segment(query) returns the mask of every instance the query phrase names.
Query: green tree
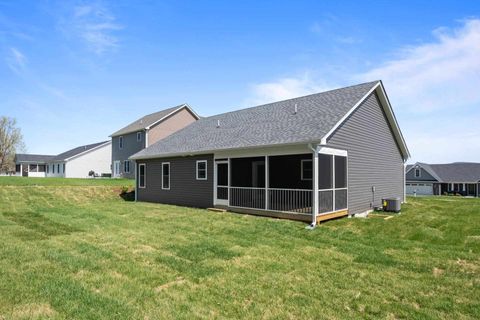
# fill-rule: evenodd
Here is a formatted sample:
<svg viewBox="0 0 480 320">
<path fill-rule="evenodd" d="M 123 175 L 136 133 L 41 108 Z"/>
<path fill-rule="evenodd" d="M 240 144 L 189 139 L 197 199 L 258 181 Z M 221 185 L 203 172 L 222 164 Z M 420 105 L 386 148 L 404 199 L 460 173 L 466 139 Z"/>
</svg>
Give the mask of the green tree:
<svg viewBox="0 0 480 320">
<path fill-rule="evenodd" d="M 24 150 L 23 135 L 22 137 L 21 130 L 17 126 L 16 120 L 5 116 L 1 116 L 0 119 L 0 172 L 9 172 L 14 171 L 15 167 L 14 159 L 16 151 Z"/>
</svg>

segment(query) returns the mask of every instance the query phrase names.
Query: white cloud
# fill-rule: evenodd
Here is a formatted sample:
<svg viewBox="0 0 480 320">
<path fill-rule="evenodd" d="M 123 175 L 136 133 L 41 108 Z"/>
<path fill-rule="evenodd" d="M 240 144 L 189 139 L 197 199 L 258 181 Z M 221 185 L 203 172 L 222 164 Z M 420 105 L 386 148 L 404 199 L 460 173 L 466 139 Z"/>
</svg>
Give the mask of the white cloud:
<svg viewBox="0 0 480 320">
<path fill-rule="evenodd" d="M 316 75 L 313 71 L 298 77 L 284 77 L 268 82 L 255 84 L 251 88 L 251 98 L 246 101 L 269 102 L 322 91 L 343 85 L 375 80 L 383 80 L 412 155 L 411 161 L 441 162 L 458 161 L 480 161 L 480 131 L 478 130 L 480 121 L 480 19 L 470 19 L 463 22 L 460 28 L 454 29 L 440 28 L 433 31 L 434 40 L 423 44 L 401 48 L 395 58 L 389 60 L 365 72 L 348 76 L 339 82 L 335 79 L 327 81 L 315 81 L 311 75 Z M 315 23 L 312 27 L 312 32 L 321 32 L 322 27 Z"/>
<path fill-rule="evenodd" d="M 73 15 L 71 15 L 71 19 L 61 21 L 61 28 L 64 33 L 80 38 L 86 45 L 88 49 L 98 55 L 101 55 L 109 51 L 115 50 L 119 44 L 119 40 L 114 32 L 123 29 L 123 26 L 117 23 L 115 17 L 108 8 L 98 3 L 78 5 L 73 8 Z"/>
<path fill-rule="evenodd" d="M 480 20 L 467 20 L 461 28 L 451 31 L 444 28 L 434 30 L 435 41 L 417 46 L 409 47 L 402 50 L 399 57 L 356 77 L 361 80 L 369 81 L 376 79 L 383 79 L 392 101 L 397 107 L 416 113 L 427 113 L 440 110 L 469 106 L 480 103 Z"/>
<path fill-rule="evenodd" d="M 285 77 L 273 81 L 251 85 L 252 96 L 244 102 L 247 105 L 257 105 L 270 102 L 278 101 L 323 91 L 330 89 L 330 87 L 325 84 L 312 80 L 308 73 L 304 73 L 301 77 Z"/>
<path fill-rule="evenodd" d="M 7 56 L 6 61 L 8 66 L 11 70 L 17 74 L 21 74 L 25 71 L 28 60 L 24 54 L 18 49 L 13 47 L 11 47 Z"/>
</svg>

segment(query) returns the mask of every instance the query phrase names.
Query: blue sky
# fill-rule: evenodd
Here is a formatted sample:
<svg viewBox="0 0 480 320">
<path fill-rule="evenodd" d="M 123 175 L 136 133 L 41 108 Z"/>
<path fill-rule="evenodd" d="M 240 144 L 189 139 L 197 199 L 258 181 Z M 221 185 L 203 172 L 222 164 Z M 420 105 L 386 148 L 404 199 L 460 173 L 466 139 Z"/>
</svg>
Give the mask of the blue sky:
<svg viewBox="0 0 480 320">
<path fill-rule="evenodd" d="M 462 161 L 480 161 L 480 2 L 474 1 L 413 1 L 237 1 L 8 1 L 0 0 L 0 114 L 16 118 L 21 127 L 28 152 L 54 154 L 76 146 L 108 139 L 108 135 L 142 115 L 185 102 L 204 116 L 367 81 L 382 79 L 412 154 L 412 161 L 439 162 Z"/>
</svg>

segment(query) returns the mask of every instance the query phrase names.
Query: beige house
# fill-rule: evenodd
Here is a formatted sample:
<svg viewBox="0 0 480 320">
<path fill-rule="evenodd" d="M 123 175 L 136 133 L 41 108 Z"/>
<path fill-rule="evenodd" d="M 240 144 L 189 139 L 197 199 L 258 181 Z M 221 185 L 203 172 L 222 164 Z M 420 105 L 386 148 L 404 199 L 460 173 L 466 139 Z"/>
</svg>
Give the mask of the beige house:
<svg viewBox="0 0 480 320">
<path fill-rule="evenodd" d="M 196 121 L 200 118 L 191 107 L 186 104 L 182 104 L 171 108 L 147 115 L 133 122 L 121 129 L 110 135 L 112 142 L 112 177 L 135 178 L 134 166 L 129 159 L 130 156 Z"/>
</svg>

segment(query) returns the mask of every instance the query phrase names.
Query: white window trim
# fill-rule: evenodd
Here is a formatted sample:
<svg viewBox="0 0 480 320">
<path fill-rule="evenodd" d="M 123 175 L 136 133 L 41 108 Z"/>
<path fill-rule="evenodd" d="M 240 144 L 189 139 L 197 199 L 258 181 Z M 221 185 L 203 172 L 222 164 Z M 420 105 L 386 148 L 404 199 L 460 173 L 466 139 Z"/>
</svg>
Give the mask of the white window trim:
<svg viewBox="0 0 480 320">
<path fill-rule="evenodd" d="M 138 187 L 142 189 L 146 188 L 146 165 L 145 163 L 141 163 L 140 165 L 139 163 L 139 168 L 138 183 Z M 142 187 L 140 184 L 140 174 L 141 176 L 140 171 L 141 173 L 140 168 L 140 167 L 144 166 L 142 167 L 144 167 L 144 184 Z"/>
<path fill-rule="evenodd" d="M 141 137 L 141 131 L 140 131 L 138 132 L 137 133 L 137 142 L 140 142 L 142 140 Z"/>
<path fill-rule="evenodd" d="M 208 175 L 207 160 L 197 160 L 196 163 L 196 180 L 206 180 L 208 179 Z M 198 168 L 199 163 L 205 163 L 205 178 L 200 178 L 199 175 L 199 166 Z"/>
<path fill-rule="evenodd" d="M 170 162 L 162 162 L 161 165 L 161 186 L 162 190 L 170 190 L 171 185 L 170 185 L 171 167 Z M 164 165 L 167 164 L 168 164 L 169 169 L 168 180 L 168 188 L 165 188 L 164 185 L 164 175 L 163 173 L 164 169 Z"/>
<path fill-rule="evenodd" d="M 123 170 L 124 168 L 124 173 L 130 173 L 130 164 L 131 164 L 130 160 L 125 160 L 124 162 L 124 166 Z M 128 172 L 126 169 L 126 163 L 128 163 Z"/>
<path fill-rule="evenodd" d="M 119 146 L 118 144 L 119 148 L 119 149 L 123 149 L 124 140 L 122 135 L 121 137 L 120 135 L 119 140 Z"/>
<path fill-rule="evenodd" d="M 417 178 L 421 178 L 421 169 L 419 168 L 415 168 L 414 171 L 414 177 Z M 418 176 L 417 174 L 418 171 Z"/>
<path fill-rule="evenodd" d="M 302 159 L 301 162 L 301 181 L 312 181 L 312 178 L 304 178 L 304 162 L 308 162 L 312 163 L 312 177 L 313 175 L 313 161 L 310 159 Z"/>
</svg>

